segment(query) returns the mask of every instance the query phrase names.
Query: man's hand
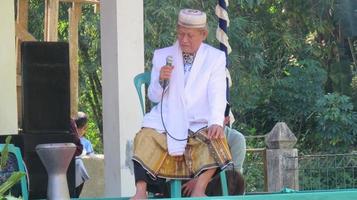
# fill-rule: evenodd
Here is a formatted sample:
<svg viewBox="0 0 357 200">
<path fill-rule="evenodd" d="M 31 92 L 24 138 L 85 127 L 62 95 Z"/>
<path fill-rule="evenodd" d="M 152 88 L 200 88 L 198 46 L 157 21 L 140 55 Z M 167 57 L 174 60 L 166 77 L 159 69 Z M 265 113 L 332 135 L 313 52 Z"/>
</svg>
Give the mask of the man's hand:
<svg viewBox="0 0 357 200">
<path fill-rule="evenodd" d="M 197 178 L 196 178 L 189 180 L 189 181 L 182 185 L 183 194 L 187 196 L 190 196 L 196 184 L 197 180 Z"/>
<path fill-rule="evenodd" d="M 223 127 L 222 127 L 219 125 L 213 124 L 215 125 L 211 125 L 208 129 L 208 137 L 209 139 L 213 139 L 224 138 L 224 132 Z"/>
<path fill-rule="evenodd" d="M 175 67 L 171 66 L 166 65 L 166 66 L 161 67 L 160 71 L 160 75 L 159 79 L 162 80 L 166 80 L 170 79 L 172 72 L 172 71 L 174 68 Z"/>
</svg>

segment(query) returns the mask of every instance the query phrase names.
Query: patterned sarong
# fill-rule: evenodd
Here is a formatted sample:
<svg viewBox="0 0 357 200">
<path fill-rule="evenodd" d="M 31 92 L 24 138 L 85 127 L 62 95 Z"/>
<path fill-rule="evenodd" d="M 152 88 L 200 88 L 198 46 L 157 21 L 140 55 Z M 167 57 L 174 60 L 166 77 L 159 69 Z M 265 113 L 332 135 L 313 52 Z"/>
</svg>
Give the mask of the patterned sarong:
<svg viewBox="0 0 357 200">
<path fill-rule="evenodd" d="M 186 148 L 183 156 L 170 156 L 167 151 L 166 135 L 157 132 L 153 129 L 147 128 L 143 128 L 136 136 L 134 142 L 134 152 L 133 159 L 141 164 L 153 177 L 181 179 L 189 179 L 199 175 L 204 170 L 215 168 L 224 169 L 227 165 L 232 163 L 232 159 L 228 145 L 225 138 L 210 140 L 207 136 L 207 128 L 201 129 L 194 133 L 190 132 Z"/>
</svg>

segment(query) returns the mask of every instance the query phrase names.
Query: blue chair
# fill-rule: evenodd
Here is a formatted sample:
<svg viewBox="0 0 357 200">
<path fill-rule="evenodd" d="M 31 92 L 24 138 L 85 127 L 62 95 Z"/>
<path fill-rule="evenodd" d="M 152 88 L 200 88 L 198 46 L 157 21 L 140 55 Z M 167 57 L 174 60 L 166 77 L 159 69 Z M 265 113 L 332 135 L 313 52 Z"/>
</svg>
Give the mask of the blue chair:
<svg viewBox="0 0 357 200">
<path fill-rule="evenodd" d="M 143 115 L 146 113 L 145 106 L 145 98 L 142 93 L 142 86 L 149 85 L 150 83 L 151 76 L 151 72 L 149 71 L 145 71 L 147 72 L 141 73 L 139 74 L 134 77 L 134 83 L 139 99 Z M 181 196 L 181 182 L 182 181 L 174 179 L 170 181 L 170 184 L 171 198 L 180 198 Z M 220 177 L 222 189 L 222 195 L 224 196 L 228 196 L 228 191 L 226 174 L 224 170 L 223 169 L 220 173 Z M 150 105 L 154 105 L 153 103 Z"/>
<path fill-rule="evenodd" d="M 14 146 L 13 144 L 8 144 L 8 149 L 9 153 L 13 153 L 15 155 L 17 162 L 19 170 L 20 171 L 25 173 L 26 174 L 25 168 L 21 154 L 21 152 L 19 148 Z M 22 197 L 24 200 L 28 200 L 28 192 L 26 176 L 23 176 L 21 179 L 21 185 Z M 0 151 L 3 151 L 5 144 L 0 144 Z"/>
</svg>

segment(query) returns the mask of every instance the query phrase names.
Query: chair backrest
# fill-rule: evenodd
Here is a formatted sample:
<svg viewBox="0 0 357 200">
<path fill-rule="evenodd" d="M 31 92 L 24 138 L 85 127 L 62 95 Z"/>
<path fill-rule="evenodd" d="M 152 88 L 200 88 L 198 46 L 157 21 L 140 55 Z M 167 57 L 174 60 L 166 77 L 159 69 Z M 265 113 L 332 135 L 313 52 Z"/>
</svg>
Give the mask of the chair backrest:
<svg viewBox="0 0 357 200">
<path fill-rule="evenodd" d="M 14 146 L 13 144 L 9 144 L 8 147 L 9 154 L 10 153 L 16 154 L 15 155 L 17 162 L 19 170 L 20 171 L 26 173 L 24 163 L 22 158 L 20 149 L 19 148 Z M 28 200 L 28 190 L 27 185 L 26 176 L 23 176 L 21 179 L 21 183 L 22 199 L 27 200 Z M 0 151 L 3 151 L 5 144 L 0 144 Z"/>
<path fill-rule="evenodd" d="M 145 98 L 142 93 L 142 86 L 144 85 L 148 85 L 150 82 L 151 76 L 150 78 L 151 74 L 149 71 L 145 71 L 147 72 L 141 73 L 139 74 L 134 77 L 134 83 L 139 99 L 143 115 L 145 114 Z"/>
</svg>

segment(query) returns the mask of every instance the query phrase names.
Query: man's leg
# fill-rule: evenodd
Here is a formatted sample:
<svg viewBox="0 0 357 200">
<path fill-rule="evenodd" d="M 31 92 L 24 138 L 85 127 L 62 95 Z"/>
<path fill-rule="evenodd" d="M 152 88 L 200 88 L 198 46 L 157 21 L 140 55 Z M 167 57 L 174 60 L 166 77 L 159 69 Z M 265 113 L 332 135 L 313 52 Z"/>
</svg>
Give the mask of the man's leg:
<svg viewBox="0 0 357 200">
<path fill-rule="evenodd" d="M 215 174 L 216 170 L 217 169 L 209 169 L 202 173 L 198 178 L 195 186 L 191 194 L 191 197 L 199 197 L 206 196 L 205 191 L 208 184 L 214 174 Z"/>
<path fill-rule="evenodd" d="M 245 159 L 246 153 L 246 140 L 243 134 L 234 129 L 230 128 L 226 126 L 224 131 L 225 131 L 226 138 L 232 155 L 232 159 L 234 164 L 234 168 L 241 173 L 243 172 L 243 164 Z"/>
<path fill-rule="evenodd" d="M 147 178 L 145 169 L 138 163 L 136 161 L 132 161 L 134 162 L 134 169 L 135 179 L 136 191 L 135 195 L 131 198 L 132 200 L 147 199 Z"/>
<path fill-rule="evenodd" d="M 134 169 L 136 188 L 136 194 L 131 198 L 134 199 L 147 199 L 147 192 L 150 192 L 154 194 L 164 194 L 164 191 L 167 190 L 165 183 L 166 183 L 166 179 L 157 177 L 154 179 L 150 176 L 148 175 L 146 170 L 142 167 L 142 165 L 135 161 L 133 161 L 134 165 Z"/>
<path fill-rule="evenodd" d="M 80 195 L 84 185 L 84 183 L 81 184 L 75 188 L 75 198 L 79 198 Z"/>
<path fill-rule="evenodd" d="M 144 181 L 139 181 L 137 182 L 136 183 L 136 191 L 135 195 L 131 198 L 132 200 L 147 199 L 147 192 L 146 194 L 147 183 Z"/>
</svg>

